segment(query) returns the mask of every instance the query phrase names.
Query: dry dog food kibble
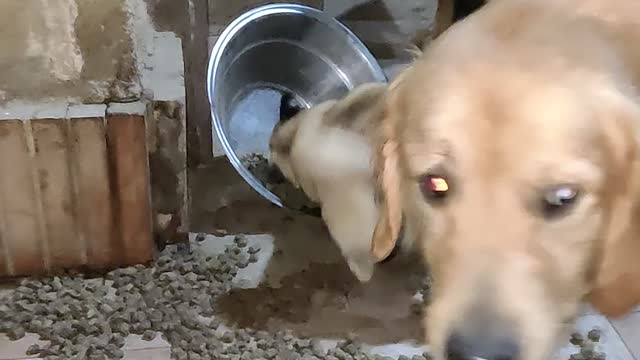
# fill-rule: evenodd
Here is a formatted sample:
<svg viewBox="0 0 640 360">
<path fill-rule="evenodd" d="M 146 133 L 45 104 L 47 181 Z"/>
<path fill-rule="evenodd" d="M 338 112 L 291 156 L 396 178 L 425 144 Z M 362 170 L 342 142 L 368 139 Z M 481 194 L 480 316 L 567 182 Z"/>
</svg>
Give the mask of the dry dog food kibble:
<svg viewBox="0 0 640 360">
<path fill-rule="evenodd" d="M 598 329 L 593 329 L 588 331 L 586 337 L 582 333 L 576 332 L 572 334 L 569 341 L 571 344 L 579 347 L 579 352 L 570 355 L 569 360 L 606 360 L 606 354 L 598 350 L 598 343 L 601 337 L 601 331 Z"/>
<path fill-rule="evenodd" d="M 598 342 L 600 339 L 601 333 L 599 329 L 593 329 L 589 331 L 587 336 L 589 340 L 593 341 L 594 342 Z"/>
<path fill-rule="evenodd" d="M 319 216 L 318 205 L 312 202 L 303 191 L 297 188 L 284 178 L 280 172 L 274 167 L 270 165 L 268 159 L 259 154 L 251 154 L 241 158 L 241 163 L 268 189 L 280 198 L 286 207 L 314 216 Z"/>
<path fill-rule="evenodd" d="M 259 249 L 261 248 L 257 247 L 250 246 L 247 251 L 249 254 L 254 255 L 252 254 L 256 254 L 261 250 Z"/>
<path fill-rule="evenodd" d="M 583 344 L 584 342 L 584 338 L 581 333 L 574 333 L 571 335 L 570 342 L 571 344 L 579 346 Z"/>
<path fill-rule="evenodd" d="M 594 354 L 593 360 L 606 360 L 606 356 L 605 353 L 601 352 Z"/>
<path fill-rule="evenodd" d="M 247 241 L 246 236 L 242 235 L 238 235 L 234 237 L 234 241 L 238 248 L 242 248 L 246 247 L 248 242 Z"/>
<path fill-rule="evenodd" d="M 147 330 L 143 332 L 142 339 L 146 341 L 150 341 L 154 339 L 156 336 L 156 332 L 151 330 Z"/>
<path fill-rule="evenodd" d="M 38 334 L 42 340 L 50 340 L 46 345 L 30 345 L 27 356 L 39 356 L 47 360 L 78 359 L 121 359 L 124 355 L 125 336 L 136 334 L 149 341 L 159 335 L 171 344 L 171 358 L 176 359 L 278 359 L 282 358 L 311 360 L 326 359 L 373 359 L 377 357 L 364 353 L 356 341 L 341 342 L 327 353 L 321 351 L 316 341 L 296 337 L 289 332 L 272 333 L 233 327 L 221 331 L 222 322 L 216 315 L 215 305 L 218 296 L 232 289 L 231 281 L 239 266 L 247 266 L 258 259 L 259 247 L 247 247 L 246 238 L 238 236 L 231 247 L 221 254 L 213 256 L 201 253 L 199 237 L 191 246 L 168 246 L 152 267 L 136 266 L 112 271 L 103 278 L 87 279 L 77 273 L 40 280 L 28 279 L 22 281 L 19 287 L 0 300 L 0 333 L 6 333 L 13 339 L 21 339 L 26 332 Z"/>
</svg>

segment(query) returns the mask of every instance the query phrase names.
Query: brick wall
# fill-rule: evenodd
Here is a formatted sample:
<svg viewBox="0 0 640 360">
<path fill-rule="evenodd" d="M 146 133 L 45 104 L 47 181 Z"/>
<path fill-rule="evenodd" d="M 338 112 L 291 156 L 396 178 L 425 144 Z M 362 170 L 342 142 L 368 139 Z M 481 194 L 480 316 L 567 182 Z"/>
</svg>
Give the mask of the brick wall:
<svg viewBox="0 0 640 360">
<path fill-rule="evenodd" d="M 325 11 L 340 20 L 356 34 L 369 48 L 376 58 L 383 60 L 398 59 L 403 60 L 409 58 L 406 48 L 415 43 L 417 38 L 428 37 L 433 32 L 438 4 L 438 0 L 325 0 Z"/>
</svg>

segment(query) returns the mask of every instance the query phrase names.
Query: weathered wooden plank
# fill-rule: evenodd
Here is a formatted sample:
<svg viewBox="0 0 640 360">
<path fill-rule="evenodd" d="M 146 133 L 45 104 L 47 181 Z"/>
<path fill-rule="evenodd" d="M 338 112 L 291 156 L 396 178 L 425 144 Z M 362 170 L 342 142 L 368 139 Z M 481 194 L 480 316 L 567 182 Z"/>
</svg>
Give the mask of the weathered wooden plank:
<svg viewBox="0 0 640 360">
<path fill-rule="evenodd" d="M 60 119 L 44 119 L 31 121 L 35 146 L 35 156 L 42 197 L 43 208 L 47 234 L 51 264 L 52 269 L 68 268 L 86 264 L 86 251 L 85 244 L 78 239 L 76 232 L 75 198 L 73 192 L 73 185 L 70 170 L 70 161 L 65 122 Z"/>
<path fill-rule="evenodd" d="M 195 166 L 206 161 L 212 157 L 212 132 L 210 108 L 206 91 L 208 56 L 209 58 L 208 45 L 209 22 L 208 7 L 208 0 L 193 0 L 186 2 L 188 6 L 188 17 L 189 21 L 182 39 L 184 59 L 184 71 L 186 102 L 188 150 L 189 164 Z"/>
<path fill-rule="evenodd" d="M 3 253 L 0 259 L 0 275 L 13 275 L 33 273 L 41 273 L 46 267 L 46 255 L 43 250 L 46 246 L 39 221 L 37 198 L 34 186 L 33 160 L 30 153 L 24 126 L 29 124 L 19 120 L 2 120 L 0 126 L 0 201 L 2 232 L 0 236 L 0 247 Z"/>
<path fill-rule="evenodd" d="M 142 263 L 152 260 L 154 253 L 154 247 L 152 233 L 151 206 L 149 184 L 149 170 L 146 146 L 144 115 L 135 115 L 109 114 L 107 118 L 107 137 L 110 159 L 110 167 L 112 174 L 114 203 L 117 214 L 118 233 L 116 235 L 121 247 L 120 255 L 123 261 L 128 264 Z"/>
<path fill-rule="evenodd" d="M 69 121 L 69 135 L 73 172 L 75 179 L 77 195 L 78 229 L 78 239 L 83 242 L 87 252 L 87 265 L 96 268 L 102 268 L 108 266 L 119 253 L 117 244 L 112 243 L 113 217 L 110 189 L 108 158 L 104 117 L 94 117 L 92 118 L 76 118 Z"/>
</svg>

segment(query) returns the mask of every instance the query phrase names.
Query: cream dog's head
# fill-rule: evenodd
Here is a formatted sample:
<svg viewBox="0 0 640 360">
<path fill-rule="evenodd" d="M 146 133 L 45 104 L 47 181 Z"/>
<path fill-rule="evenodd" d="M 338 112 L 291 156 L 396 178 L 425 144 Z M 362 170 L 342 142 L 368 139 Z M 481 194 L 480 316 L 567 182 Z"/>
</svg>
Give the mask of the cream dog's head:
<svg viewBox="0 0 640 360">
<path fill-rule="evenodd" d="M 279 122 L 275 124 L 270 137 L 269 146 L 270 153 L 269 158 L 270 163 L 280 170 L 285 178 L 295 186 L 299 187 L 292 167 L 290 154 L 300 121 L 300 112 L 305 112 L 305 109 L 297 103 L 291 94 L 286 93 L 281 97 L 280 104 Z"/>
<path fill-rule="evenodd" d="M 604 24 L 546 8 L 551 2 L 495 1 L 451 28 L 391 86 L 376 167 L 386 204 L 373 238 L 372 253 L 381 260 L 392 250 L 402 219 L 419 223 L 419 237 L 434 278 L 433 299 L 425 320 L 428 337 L 438 359 L 498 359 L 547 360 L 563 325 L 576 315 L 579 303 L 585 297 L 605 314 L 620 315 L 640 301 L 640 95 L 629 79 L 639 78 L 640 63 L 625 62 Z"/>
<path fill-rule="evenodd" d="M 328 179 L 354 176 L 359 177 L 364 176 L 368 178 L 372 175 L 370 156 L 370 149 L 373 139 L 377 138 L 382 117 L 382 110 L 387 87 L 387 83 L 365 83 L 356 87 L 343 98 L 325 101 L 308 109 L 290 110 L 289 97 L 283 97 L 281 105 L 281 120 L 274 126 L 270 140 L 270 161 L 279 168 L 285 177 L 294 185 L 302 188 L 316 202 L 313 186 L 302 186 L 306 179 L 312 183 L 314 177 Z M 297 156 L 297 162 L 293 160 L 293 155 Z"/>
<path fill-rule="evenodd" d="M 336 101 L 330 100 L 308 109 L 301 108 L 297 111 L 291 110 L 285 103 L 286 99 L 284 96 L 281 106 L 281 114 L 288 114 L 281 117 L 280 121 L 273 128 L 269 144 L 270 153 L 269 158 L 270 163 L 278 168 L 286 179 L 297 188 L 301 188 L 311 200 L 318 202 L 317 195 L 311 186 L 302 186 L 308 176 L 305 171 L 305 167 L 294 161 L 293 154 L 294 146 L 306 146 L 303 144 L 298 145 L 300 140 L 299 130 L 303 122 L 308 126 L 316 126 L 322 122 L 326 112 L 330 110 Z"/>
<path fill-rule="evenodd" d="M 356 87 L 343 98 L 322 103 L 276 125 L 271 138 L 271 162 L 278 167 L 288 180 L 303 190 L 309 198 L 320 204 L 323 220 L 354 275 L 363 283 L 372 277 L 375 263 L 370 253 L 370 241 L 378 216 L 378 209 L 375 198 L 375 185 L 372 166 L 372 156 L 373 140 L 381 122 L 387 83 L 368 83 Z"/>
</svg>

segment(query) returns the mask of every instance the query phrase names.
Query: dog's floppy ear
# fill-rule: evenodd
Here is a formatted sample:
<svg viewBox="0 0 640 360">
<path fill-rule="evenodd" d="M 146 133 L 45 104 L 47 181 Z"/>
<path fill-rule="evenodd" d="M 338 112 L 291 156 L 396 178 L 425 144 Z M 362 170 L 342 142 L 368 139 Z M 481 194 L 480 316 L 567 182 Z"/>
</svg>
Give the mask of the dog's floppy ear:
<svg viewBox="0 0 640 360">
<path fill-rule="evenodd" d="M 606 121 L 607 142 L 606 146 L 612 156 L 609 160 L 610 166 L 606 187 L 605 204 L 608 210 L 605 220 L 608 224 L 601 240 L 601 246 L 597 249 L 593 283 L 588 299 L 595 308 L 605 315 L 615 317 L 623 315 L 640 302 L 640 134 L 638 130 L 640 122 L 640 107 L 631 99 L 620 96 L 616 100 L 618 110 L 608 115 L 617 117 L 614 122 Z"/>
<path fill-rule="evenodd" d="M 381 262 L 393 252 L 400 233 L 402 222 L 402 205 L 401 200 L 398 145 L 398 140 L 395 130 L 399 108 L 399 103 L 402 82 L 408 72 L 408 68 L 389 86 L 385 102 L 384 117 L 381 124 L 380 136 L 374 158 L 374 173 L 376 180 L 380 206 L 380 215 L 372 237 L 371 253 L 375 261 Z"/>
</svg>

